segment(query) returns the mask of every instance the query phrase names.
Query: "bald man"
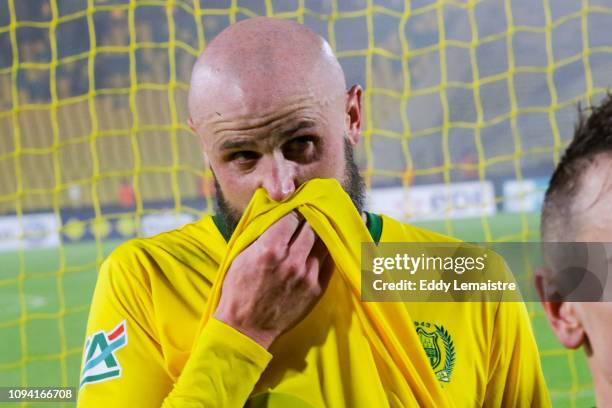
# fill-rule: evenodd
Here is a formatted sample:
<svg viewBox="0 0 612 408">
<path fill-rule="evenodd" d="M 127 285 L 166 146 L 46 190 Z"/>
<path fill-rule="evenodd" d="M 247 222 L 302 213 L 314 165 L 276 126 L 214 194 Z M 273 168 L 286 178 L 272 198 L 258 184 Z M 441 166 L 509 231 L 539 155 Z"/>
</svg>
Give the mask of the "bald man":
<svg viewBox="0 0 612 408">
<path fill-rule="evenodd" d="M 362 111 L 360 85 L 347 89 L 343 72 L 328 43 L 301 24 L 268 18 L 254 18 L 228 27 L 211 42 L 194 67 L 189 94 L 190 127 L 199 135 L 217 184 L 217 213 L 184 228 L 147 239 L 133 240 L 119 247 L 102 265 L 90 312 L 78 406 L 100 406 L 117 401 L 121 406 L 211 407 L 240 406 L 296 407 L 377 406 L 407 406 L 411 396 L 398 393 L 414 376 L 431 380 L 431 389 L 412 389 L 413 394 L 442 396 L 432 405 L 479 406 L 549 406 L 549 402 L 529 321 L 522 303 L 416 303 L 408 305 L 411 321 L 395 321 L 396 328 L 415 330 L 422 343 L 409 352 L 414 360 L 424 361 L 426 369 L 411 373 L 393 385 L 382 381 L 390 376 L 374 346 L 361 339 L 356 344 L 347 344 L 349 327 L 327 332 L 322 328 L 296 336 L 303 348 L 294 351 L 286 340 L 320 302 L 331 312 L 355 319 L 354 312 L 338 299 L 326 298 L 326 287 L 335 272 L 327 249 L 309 224 L 293 213 L 280 218 L 232 261 L 224 280 L 218 307 L 202 329 L 199 325 L 228 242 L 257 189 L 262 188 L 273 201 L 284 202 L 310 179 L 336 179 L 350 198 L 348 206 L 337 211 L 356 211 L 375 242 L 449 241 L 448 237 L 402 224 L 390 218 L 364 211 L 364 185 L 353 159 L 353 149 L 360 139 Z M 330 338 L 339 345 L 337 349 L 320 349 Z M 373 400 L 375 389 L 384 391 Z M 359 355 L 345 353 L 353 347 Z"/>
<path fill-rule="evenodd" d="M 597 406 L 603 407 L 612 406 L 612 349 L 609 342 L 612 335 L 612 304 L 610 300 L 610 281 L 602 297 L 603 301 L 596 301 L 602 294 L 596 286 L 590 285 L 573 300 L 559 295 L 558 288 L 577 278 L 566 275 L 577 270 L 566 267 L 574 264 L 587 247 L 583 244 L 570 247 L 566 242 L 588 243 L 606 243 L 608 255 L 612 238 L 612 135 L 612 97 L 608 96 L 597 106 L 591 108 L 588 115 L 581 113 L 575 132 L 574 137 L 554 173 L 545 196 L 541 222 L 542 242 L 563 242 L 559 246 L 549 245 L 545 254 L 548 266 L 538 271 L 536 282 L 547 317 L 554 332 L 562 344 L 569 349 L 584 348 L 595 387 Z M 601 278 L 607 279 L 610 259 L 604 256 L 601 272 L 593 268 L 595 254 L 591 253 L 589 268 Z M 591 251 L 602 247 L 590 244 Z"/>
</svg>

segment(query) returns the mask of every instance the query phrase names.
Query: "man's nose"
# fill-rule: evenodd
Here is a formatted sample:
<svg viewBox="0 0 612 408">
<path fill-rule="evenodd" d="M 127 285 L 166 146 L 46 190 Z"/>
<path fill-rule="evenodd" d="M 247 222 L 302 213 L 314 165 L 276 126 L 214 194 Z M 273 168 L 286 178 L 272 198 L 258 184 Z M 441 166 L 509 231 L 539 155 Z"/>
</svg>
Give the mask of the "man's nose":
<svg viewBox="0 0 612 408">
<path fill-rule="evenodd" d="M 295 192 L 296 186 L 296 163 L 286 159 L 281 152 L 276 152 L 268 159 L 262 175 L 262 180 L 261 184 L 273 200 L 278 201 L 282 201 Z"/>
</svg>

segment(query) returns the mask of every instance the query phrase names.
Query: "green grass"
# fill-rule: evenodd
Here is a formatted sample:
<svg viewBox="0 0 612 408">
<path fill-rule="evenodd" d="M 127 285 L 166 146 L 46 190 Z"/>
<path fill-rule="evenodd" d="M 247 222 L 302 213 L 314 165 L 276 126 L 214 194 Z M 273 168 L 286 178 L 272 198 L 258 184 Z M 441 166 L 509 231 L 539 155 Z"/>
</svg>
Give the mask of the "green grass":
<svg viewBox="0 0 612 408">
<path fill-rule="evenodd" d="M 103 243 L 99 247 L 94 243 L 67 244 L 61 249 L 40 250 L 18 253 L 0 253 L 0 386 L 74 386 L 78 385 L 79 369 L 89 303 L 96 280 L 96 264 L 120 243 L 116 241 Z M 582 351 L 572 352 L 562 349 L 549 328 L 540 306 L 536 303 L 528 303 L 547 381 L 555 407 L 594 406 L 594 398 L 589 371 Z M 521 216 L 502 214 L 485 219 L 468 219 L 439 222 L 419 223 L 424 227 L 474 242 L 492 240 L 514 241 L 523 239 L 538 240 L 539 217 L 535 214 Z M 40 407 L 62 405 L 37 403 L 30 405 Z"/>
</svg>

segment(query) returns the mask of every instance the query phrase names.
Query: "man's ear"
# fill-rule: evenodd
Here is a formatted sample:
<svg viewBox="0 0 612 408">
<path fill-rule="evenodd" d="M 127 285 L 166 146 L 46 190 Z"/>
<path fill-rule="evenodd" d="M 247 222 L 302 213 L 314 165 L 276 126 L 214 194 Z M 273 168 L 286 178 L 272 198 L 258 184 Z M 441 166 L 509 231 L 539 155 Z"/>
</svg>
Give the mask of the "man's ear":
<svg viewBox="0 0 612 408">
<path fill-rule="evenodd" d="M 577 308 L 577 303 L 551 300 L 553 294 L 551 289 L 548 285 L 548 278 L 554 273 L 549 268 L 539 268 L 535 274 L 535 284 L 544 310 L 552 329 L 555 333 L 561 344 L 567 348 L 574 349 L 580 347 L 585 341 L 585 332 L 581 322 Z"/>
<path fill-rule="evenodd" d="M 189 128 L 193 131 L 197 133 L 196 130 L 194 123 L 191 117 L 189 117 L 187 121 Z"/>
<path fill-rule="evenodd" d="M 361 134 L 362 104 L 361 106 L 362 89 L 360 85 L 353 85 L 346 95 L 346 125 L 347 135 L 350 143 L 354 146 L 359 142 Z"/>
</svg>

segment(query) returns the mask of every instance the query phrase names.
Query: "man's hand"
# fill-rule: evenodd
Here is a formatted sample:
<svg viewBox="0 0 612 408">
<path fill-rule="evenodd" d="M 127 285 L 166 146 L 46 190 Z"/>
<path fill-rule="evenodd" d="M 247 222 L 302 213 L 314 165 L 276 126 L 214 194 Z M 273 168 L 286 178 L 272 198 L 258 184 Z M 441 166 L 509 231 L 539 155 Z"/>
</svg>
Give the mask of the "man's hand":
<svg viewBox="0 0 612 408">
<path fill-rule="evenodd" d="M 222 289 L 222 293 L 219 305 L 215 312 L 214 317 L 233 327 L 256 341 L 267 349 L 277 337 L 297 323 L 309 312 L 322 294 L 331 274 L 331 262 L 325 262 L 328 257 L 327 250 L 310 226 L 304 221 L 300 221 L 295 213 L 290 213 L 276 222 L 254 242 L 235 258 L 227 273 Z"/>
</svg>

